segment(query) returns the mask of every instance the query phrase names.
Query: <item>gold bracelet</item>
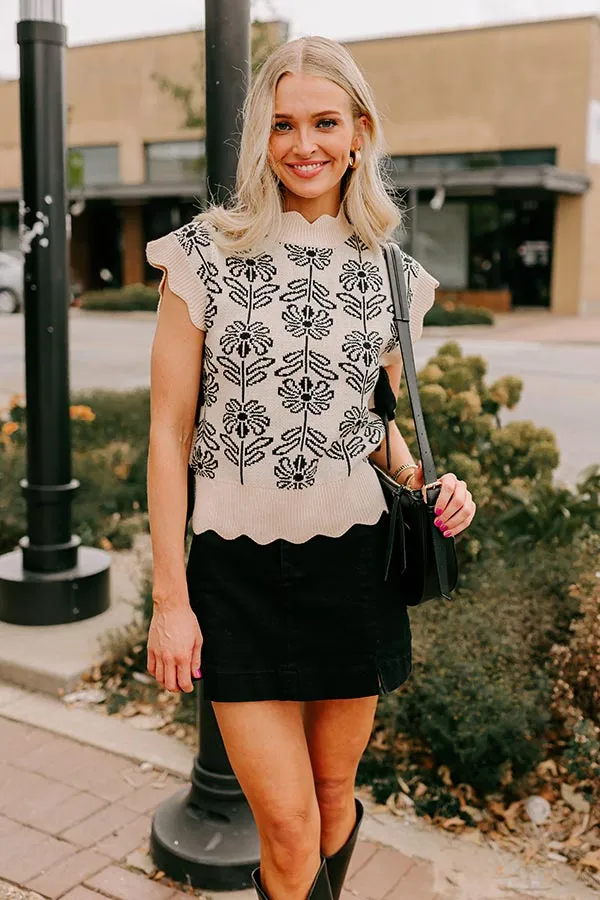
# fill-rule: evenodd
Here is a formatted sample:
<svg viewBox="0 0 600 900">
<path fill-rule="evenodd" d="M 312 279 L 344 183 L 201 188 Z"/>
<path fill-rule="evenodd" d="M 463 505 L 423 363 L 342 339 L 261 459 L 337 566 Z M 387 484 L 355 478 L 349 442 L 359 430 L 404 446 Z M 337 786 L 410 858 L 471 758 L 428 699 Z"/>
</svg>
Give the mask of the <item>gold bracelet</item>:
<svg viewBox="0 0 600 900">
<path fill-rule="evenodd" d="M 403 485 L 403 487 L 408 488 L 409 488 L 409 484 L 412 479 L 416 473 L 418 466 L 415 469 L 409 476 L 406 480 Z"/>
<path fill-rule="evenodd" d="M 416 470 L 418 467 L 418 465 L 413 463 L 408 463 L 402 465 L 396 469 L 392 475 L 392 480 L 397 481 L 397 477 L 404 471 L 409 468 Z M 408 480 L 413 476 L 409 476 Z"/>
</svg>

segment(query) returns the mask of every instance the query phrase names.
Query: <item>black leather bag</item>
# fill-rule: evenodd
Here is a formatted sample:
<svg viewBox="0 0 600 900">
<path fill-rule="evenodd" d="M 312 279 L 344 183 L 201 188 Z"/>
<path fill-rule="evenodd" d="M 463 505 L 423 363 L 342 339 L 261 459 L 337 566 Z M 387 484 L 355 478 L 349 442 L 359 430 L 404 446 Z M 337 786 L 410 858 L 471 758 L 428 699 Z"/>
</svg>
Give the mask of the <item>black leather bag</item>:
<svg viewBox="0 0 600 900">
<path fill-rule="evenodd" d="M 398 245 L 388 241 L 382 248 L 388 270 L 396 324 L 403 361 L 403 365 L 422 463 L 425 483 L 423 488 L 414 490 L 403 487 L 378 467 L 374 466 L 384 493 L 390 516 L 387 548 L 385 577 L 393 579 L 398 585 L 402 600 L 409 606 L 417 606 L 428 600 L 443 597 L 449 601 L 458 579 L 458 568 L 454 538 L 445 538 L 434 524 L 435 504 L 441 489 L 441 484 L 438 480 L 421 407 L 412 343 L 409 327 L 409 310 L 401 251 Z M 374 395 L 375 410 L 383 419 L 388 434 L 388 422 L 394 419 L 396 398 L 391 390 L 386 372 L 382 367 Z M 388 465 L 389 469 L 389 443 L 388 439 Z"/>
</svg>

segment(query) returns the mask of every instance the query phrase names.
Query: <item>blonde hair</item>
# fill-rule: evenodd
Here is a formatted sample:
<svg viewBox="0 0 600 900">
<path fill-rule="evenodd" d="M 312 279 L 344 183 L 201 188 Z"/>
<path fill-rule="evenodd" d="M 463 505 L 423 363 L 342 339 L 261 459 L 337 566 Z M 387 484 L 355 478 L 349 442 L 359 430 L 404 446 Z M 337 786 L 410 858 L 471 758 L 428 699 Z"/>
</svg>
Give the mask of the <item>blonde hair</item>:
<svg viewBox="0 0 600 900">
<path fill-rule="evenodd" d="M 367 120 L 362 142 L 360 164 L 354 169 L 348 169 L 342 178 L 342 202 L 346 216 L 366 245 L 371 248 L 388 237 L 400 225 L 401 213 L 387 192 L 380 168 L 384 155 L 382 130 L 370 88 L 351 54 L 340 43 L 321 37 L 304 37 L 282 45 L 267 58 L 254 81 L 245 103 L 242 133 L 235 191 L 230 204 L 210 207 L 195 218 L 212 224 L 216 230 L 215 240 L 226 250 L 242 253 L 261 245 L 271 235 L 278 234 L 282 224 L 282 195 L 279 182 L 269 163 L 268 152 L 274 109 L 275 91 L 280 78 L 286 74 L 305 74 L 326 78 L 342 88 L 349 96 L 354 117 L 365 116 Z"/>
</svg>

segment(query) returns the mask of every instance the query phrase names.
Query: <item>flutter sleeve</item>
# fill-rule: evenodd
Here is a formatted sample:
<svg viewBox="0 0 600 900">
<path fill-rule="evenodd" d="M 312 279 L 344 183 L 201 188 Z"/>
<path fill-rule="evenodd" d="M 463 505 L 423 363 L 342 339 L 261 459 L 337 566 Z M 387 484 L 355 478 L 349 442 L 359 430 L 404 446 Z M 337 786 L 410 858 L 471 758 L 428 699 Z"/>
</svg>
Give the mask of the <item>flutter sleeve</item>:
<svg viewBox="0 0 600 900">
<path fill-rule="evenodd" d="M 411 337 L 414 344 L 422 336 L 424 315 L 433 305 L 435 297 L 435 291 L 440 283 L 415 260 L 403 252 L 404 260 L 404 276 L 406 280 L 409 305 L 409 321 Z M 396 334 L 392 345 L 383 353 L 380 359 L 381 365 L 388 366 L 402 363 L 402 356 Z"/>
<path fill-rule="evenodd" d="M 186 303 L 191 321 L 199 329 L 206 330 L 205 317 L 207 298 L 207 289 L 200 276 L 209 246 L 206 241 L 206 234 L 198 223 L 192 223 L 150 242 L 146 245 L 146 254 L 148 262 L 163 273 L 158 289 L 159 295 L 157 311 L 160 307 L 167 275 L 170 289 Z"/>
</svg>

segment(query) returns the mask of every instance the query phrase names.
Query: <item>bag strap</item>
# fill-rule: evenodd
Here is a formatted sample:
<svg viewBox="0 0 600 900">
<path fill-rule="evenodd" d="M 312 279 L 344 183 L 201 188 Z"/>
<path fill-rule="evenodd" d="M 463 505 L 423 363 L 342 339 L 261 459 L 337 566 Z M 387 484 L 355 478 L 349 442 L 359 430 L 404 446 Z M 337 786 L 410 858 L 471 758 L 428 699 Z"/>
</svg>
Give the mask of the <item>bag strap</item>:
<svg viewBox="0 0 600 900">
<path fill-rule="evenodd" d="M 405 277 L 403 271 L 403 261 L 401 249 L 395 242 L 390 241 L 383 244 L 382 248 L 388 272 L 394 311 L 395 324 L 397 329 L 411 408 L 414 421 L 421 460 L 423 467 L 424 482 L 427 486 L 437 480 L 435 464 L 425 425 L 419 393 L 413 348 L 409 325 L 409 309 Z"/>
</svg>

